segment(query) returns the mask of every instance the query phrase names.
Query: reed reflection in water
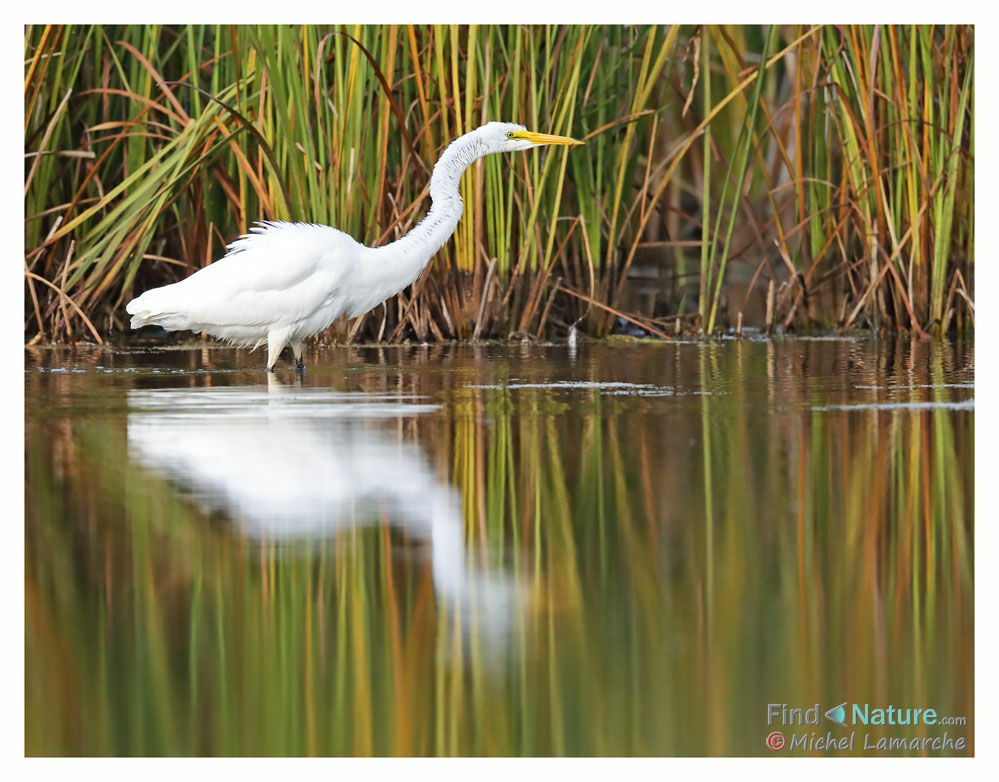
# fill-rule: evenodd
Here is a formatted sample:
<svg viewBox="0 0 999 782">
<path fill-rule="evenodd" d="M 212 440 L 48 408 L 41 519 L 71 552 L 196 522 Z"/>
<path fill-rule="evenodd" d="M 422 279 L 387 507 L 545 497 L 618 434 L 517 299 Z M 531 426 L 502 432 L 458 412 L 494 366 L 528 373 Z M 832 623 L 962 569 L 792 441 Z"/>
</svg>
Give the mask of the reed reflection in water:
<svg viewBox="0 0 999 782">
<path fill-rule="evenodd" d="M 311 357 L 303 386 L 263 386 L 254 359 L 230 350 L 26 351 L 26 750 L 27 754 L 400 755 L 645 755 L 766 754 L 766 705 L 863 702 L 930 707 L 969 719 L 963 731 L 973 752 L 973 485 L 974 363 L 970 344 L 803 340 L 561 348 L 507 346 L 330 350 Z"/>
</svg>

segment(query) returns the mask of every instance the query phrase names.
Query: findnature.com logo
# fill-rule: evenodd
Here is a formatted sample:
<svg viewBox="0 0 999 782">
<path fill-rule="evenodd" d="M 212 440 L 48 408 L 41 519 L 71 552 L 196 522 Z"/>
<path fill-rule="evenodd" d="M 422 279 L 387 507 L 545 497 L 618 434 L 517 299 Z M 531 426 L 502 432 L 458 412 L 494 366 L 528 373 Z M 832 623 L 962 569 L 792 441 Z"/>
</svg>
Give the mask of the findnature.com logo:
<svg viewBox="0 0 999 782">
<path fill-rule="evenodd" d="M 770 731 L 765 740 L 766 746 L 773 751 L 851 751 L 861 747 L 864 751 L 889 752 L 931 751 L 938 752 L 965 752 L 968 748 L 966 735 L 952 735 L 948 729 L 937 735 L 925 735 L 928 729 L 967 725 L 966 717 L 961 715 L 940 715 L 937 709 L 921 707 L 877 706 L 867 703 L 852 703 L 845 701 L 823 711 L 819 702 L 810 707 L 795 707 L 782 703 L 767 704 L 767 728 L 778 726 L 804 729 L 787 737 L 779 730 Z M 921 736 L 889 735 L 876 735 L 853 728 L 865 728 L 870 726 L 902 728 L 920 728 Z M 828 730 L 824 733 L 806 728 L 820 726 L 821 717 L 843 728 L 851 729 L 849 734 L 841 734 Z"/>
</svg>

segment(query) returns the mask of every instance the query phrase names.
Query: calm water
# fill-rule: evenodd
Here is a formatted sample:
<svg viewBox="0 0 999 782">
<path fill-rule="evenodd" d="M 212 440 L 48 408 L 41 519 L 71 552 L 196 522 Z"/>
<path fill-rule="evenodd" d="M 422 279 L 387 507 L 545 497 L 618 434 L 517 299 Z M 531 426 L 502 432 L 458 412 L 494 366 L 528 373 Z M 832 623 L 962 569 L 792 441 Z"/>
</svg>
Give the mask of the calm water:
<svg viewBox="0 0 999 782">
<path fill-rule="evenodd" d="M 329 349 L 313 352 L 303 381 L 288 369 L 268 378 L 261 355 L 226 349 L 72 349 L 26 351 L 25 696 L 27 754 L 151 755 L 770 755 L 765 738 L 778 728 L 787 742 L 855 736 L 852 750 L 790 745 L 776 754 L 969 754 L 973 752 L 973 349 L 971 344 L 799 340 L 541 347 L 502 346 Z M 933 709 L 951 725 L 853 725 L 853 706 Z M 954 743 L 920 749 L 864 750 L 882 738 L 945 737 Z M 820 704 L 818 725 L 783 725 L 781 704 L 804 710 Z M 845 700 L 848 724 L 842 728 L 821 714 Z"/>
</svg>

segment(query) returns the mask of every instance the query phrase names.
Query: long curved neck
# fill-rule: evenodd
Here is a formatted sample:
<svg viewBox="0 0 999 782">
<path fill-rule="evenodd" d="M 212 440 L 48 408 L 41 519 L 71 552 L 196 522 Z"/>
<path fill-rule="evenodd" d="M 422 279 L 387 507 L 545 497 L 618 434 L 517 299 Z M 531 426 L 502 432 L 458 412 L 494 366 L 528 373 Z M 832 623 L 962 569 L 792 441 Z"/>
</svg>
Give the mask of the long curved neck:
<svg viewBox="0 0 999 782">
<path fill-rule="evenodd" d="M 475 161 L 488 153 L 487 145 L 473 132 L 457 139 L 448 146 L 434 167 L 430 183 L 431 208 L 423 220 L 407 234 L 396 241 L 375 249 L 379 263 L 389 265 L 389 269 L 382 265 L 382 270 L 393 279 L 405 280 L 401 287 L 407 285 L 417 278 L 428 262 L 454 232 L 461 217 L 463 206 L 458 187 L 461 175 Z"/>
</svg>

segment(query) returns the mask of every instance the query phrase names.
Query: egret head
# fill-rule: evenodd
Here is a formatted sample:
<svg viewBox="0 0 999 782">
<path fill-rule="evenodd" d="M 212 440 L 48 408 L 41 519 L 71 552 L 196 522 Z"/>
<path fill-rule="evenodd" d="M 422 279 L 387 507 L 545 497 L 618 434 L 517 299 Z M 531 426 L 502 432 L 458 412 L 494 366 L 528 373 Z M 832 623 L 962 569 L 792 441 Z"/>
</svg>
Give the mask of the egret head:
<svg viewBox="0 0 999 782">
<path fill-rule="evenodd" d="M 490 152 L 513 151 L 525 150 L 533 147 L 545 145 L 565 145 L 570 146 L 579 145 L 584 143 L 573 138 L 532 132 L 527 130 L 523 125 L 513 123 L 495 122 L 490 122 L 477 129 L 476 133 L 481 133 L 483 138 L 486 142 Z"/>
</svg>

